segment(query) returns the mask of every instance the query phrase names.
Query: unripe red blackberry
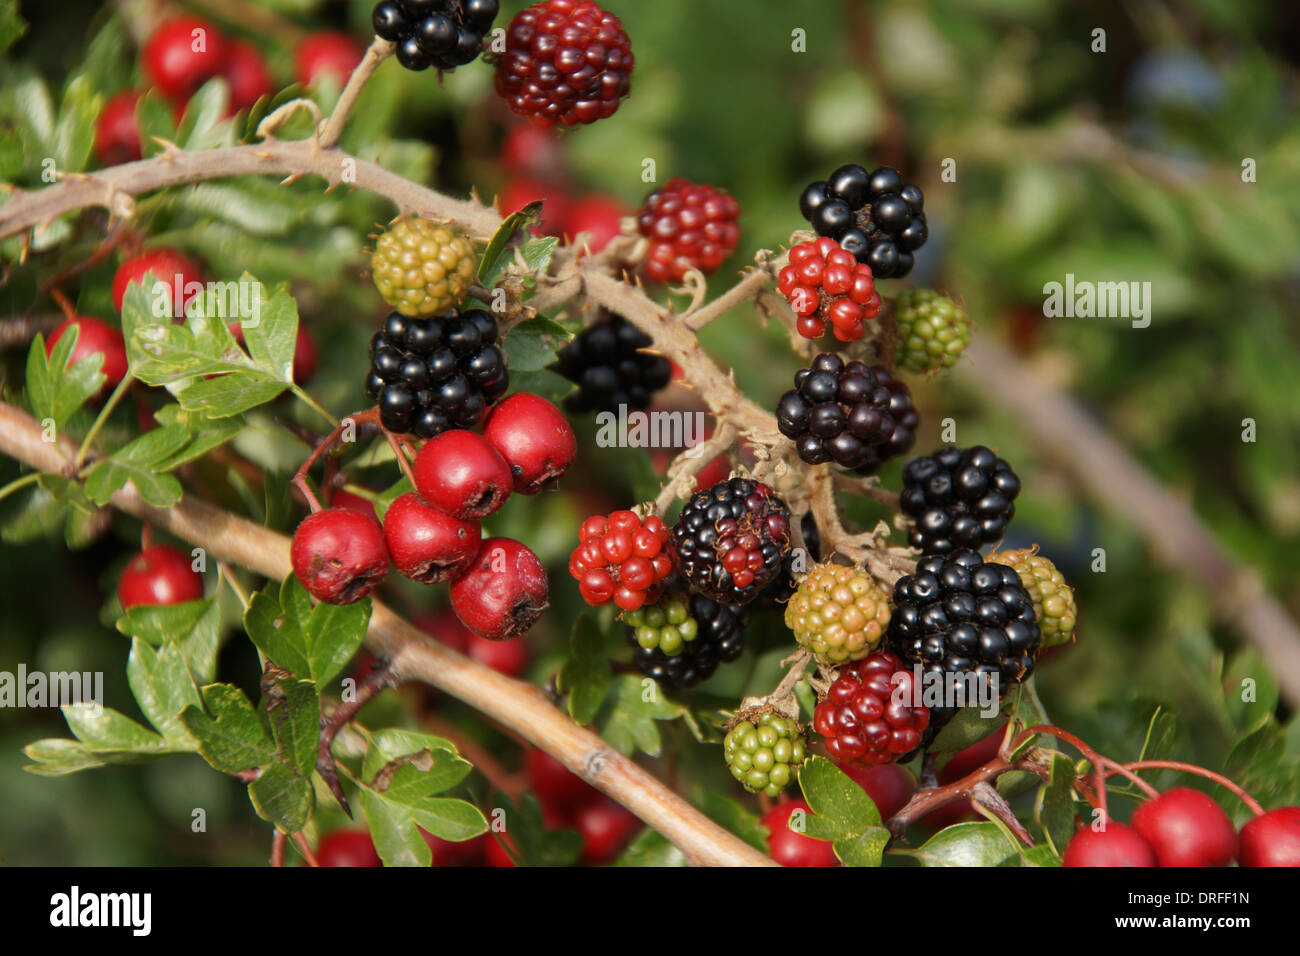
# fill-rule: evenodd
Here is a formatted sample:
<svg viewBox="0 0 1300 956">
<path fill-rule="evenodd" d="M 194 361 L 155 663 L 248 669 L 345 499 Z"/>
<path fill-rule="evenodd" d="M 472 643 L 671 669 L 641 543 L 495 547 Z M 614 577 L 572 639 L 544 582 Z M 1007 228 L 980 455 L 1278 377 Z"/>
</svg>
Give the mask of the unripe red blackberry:
<svg viewBox="0 0 1300 956">
<path fill-rule="evenodd" d="M 963 308 L 952 300 L 930 289 L 907 289 L 898 295 L 893 302 L 893 317 L 897 331 L 894 358 L 896 368 L 917 373 L 932 373 L 953 366 L 970 343 L 972 336 L 972 323 Z"/>
<path fill-rule="evenodd" d="M 667 358 L 644 350 L 653 345 L 653 340 L 621 316 L 607 314 L 578 335 L 558 352 L 554 370 L 579 386 L 565 401 L 565 407 L 574 413 L 607 411 L 617 413 L 621 405 L 630 411 L 648 408 L 656 392 L 668 385 L 671 378 L 671 364 Z"/>
<path fill-rule="evenodd" d="M 531 628 L 547 605 L 549 590 L 545 569 L 535 554 L 520 542 L 506 538 L 488 538 L 483 540 L 470 569 L 453 581 L 450 590 L 452 609 L 468 629 L 480 637 L 492 640 L 508 640 L 522 635 Z"/>
<path fill-rule="evenodd" d="M 588 0 L 542 0 L 516 14 L 506 31 L 506 50 L 497 65 L 495 88 L 514 112 L 541 126 L 588 124 L 612 115 L 629 91 L 634 61 L 628 38 L 618 18 Z"/>
<path fill-rule="evenodd" d="M 828 754 L 835 760 L 848 766 L 865 767 L 898 761 L 922 745 L 930 721 L 929 708 L 912 702 L 920 697 L 915 692 L 913 674 L 897 656 L 885 651 L 876 651 L 863 659 L 842 668 L 814 712 L 814 727 L 824 738 Z"/>
<path fill-rule="evenodd" d="M 927 240 L 928 232 L 921 190 L 914 185 L 904 184 L 898 172 L 886 166 L 870 172 L 858 164 L 849 164 L 836 169 L 828 179 L 810 184 L 800 196 L 800 210 L 820 236 L 834 238 L 860 262 L 868 265 L 876 278 L 902 278 L 913 268 L 913 253 Z"/>
<path fill-rule="evenodd" d="M 814 567 L 803 580 L 786 606 L 784 618 L 799 644 L 813 652 L 819 662 L 832 666 L 864 658 L 880 646 L 890 619 L 889 599 L 867 571 L 843 565 L 828 564 Z"/>
<path fill-rule="evenodd" d="M 723 741 L 725 760 L 733 776 L 749 792 L 762 793 L 774 799 L 792 781 L 806 757 L 805 743 L 799 725 L 795 720 L 772 711 L 739 720 L 730 728 Z"/>
<path fill-rule="evenodd" d="M 675 613 L 668 599 L 651 608 L 625 614 L 628 642 L 634 647 L 634 664 L 642 674 L 653 679 L 668 691 L 691 687 L 710 677 L 720 663 L 734 661 L 742 654 L 744 647 L 744 632 L 749 620 L 747 609 L 729 607 L 713 601 L 701 594 L 691 593 L 688 600 L 684 595 L 671 599 L 680 602 L 681 610 Z M 663 624 L 656 627 L 655 609 L 662 609 Z M 670 629 L 678 635 L 675 643 L 670 633 L 666 643 L 664 632 Z M 674 622 L 677 616 L 685 619 Z"/>
<path fill-rule="evenodd" d="M 741 211 L 735 199 L 725 192 L 708 185 L 692 183 L 682 178 L 674 178 L 647 196 L 638 214 L 638 230 L 651 241 L 645 265 L 646 274 L 651 278 L 664 283 L 681 281 L 690 269 L 696 269 L 706 275 L 716 271 L 737 245 L 740 233 L 737 221 Z"/>
<path fill-rule="evenodd" d="M 632 511 L 620 510 L 612 513 L 606 518 L 598 515 L 588 518 L 579 529 L 579 545 L 571 554 L 569 568 L 571 576 L 579 582 L 580 594 L 589 605 L 598 606 L 612 601 L 624 611 L 633 611 L 657 601 L 675 567 L 671 553 L 666 547 L 670 532 L 659 517 L 652 515 L 644 519 Z"/>
<path fill-rule="evenodd" d="M 401 314 L 416 317 L 430 317 L 458 306 L 475 278 L 476 254 L 471 240 L 452 225 L 418 217 L 405 217 L 396 221 L 378 236 L 371 260 L 373 281 L 384 300 Z"/>
<path fill-rule="evenodd" d="M 1042 637 L 1042 649 L 1071 642 L 1074 634 L 1077 612 L 1073 591 L 1065 581 L 1064 577 L 1051 561 L 1038 553 L 1036 548 L 993 552 L 986 557 L 985 561 L 1007 565 L 1016 570 L 1021 582 L 1033 602 L 1035 614 Z"/>
<path fill-rule="evenodd" d="M 913 459 L 904 467 L 900 509 L 915 522 L 909 533 L 909 543 L 927 554 L 944 554 L 958 548 L 974 549 L 1000 540 L 1015 512 L 1014 501 L 1020 490 L 1020 481 L 1009 465 L 983 445 L 964 450 L 948 446 L 931 455 Z"/>
<path fill-rule="evenodd" d="M 382 581 L 388 571 L 389 557 L 382 529 L 377 522 L 357 512 L 343 508 L 330 508 L 311 514 L 300 523 L 293 535 L 291 557 L 294 573 L 309 593 L 324 603 L 340 605 L 351 604 L 365 596 Z"/>
<path fill-rule="evenodd" d="M 789 264 L 778 274 L 778 287 L 798 317 L 797 330 L 806 339 L 818 339 L 824 334 L 828 323 L 838 341 L 851 342 L 861 338 L 865 331 L 865 322 L 878 317 L 882 301 L 875 289 L 871 268 L 858 262 L 853 254 L 828 237 L 796 244 L 789 252 Z"/>
<path fill-rule="evenodd" d="M 778 403 L 776 412 L 779 431 L 795 442 L 800 459 L 812 465 L 830 461 L 865 475 L 875 474 L 888 458 L 907 452 L 914 442 L 919 419 L 906 386 L 880 367 L 869 367 L 859 361 L 846 362 L 836 353 L 822 353 L 795 375 L 795 388 L 785 393 Z"/>
</svg>

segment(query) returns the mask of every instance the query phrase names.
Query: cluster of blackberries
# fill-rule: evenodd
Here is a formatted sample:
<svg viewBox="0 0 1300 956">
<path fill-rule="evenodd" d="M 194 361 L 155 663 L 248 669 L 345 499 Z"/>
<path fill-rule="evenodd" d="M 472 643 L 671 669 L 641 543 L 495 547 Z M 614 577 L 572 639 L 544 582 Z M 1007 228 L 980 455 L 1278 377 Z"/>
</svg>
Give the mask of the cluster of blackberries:
<svg viewBox="0 0 1300 956">
<path fill-rule="evenodd" d="M 1014 501 L 1020 490 L 1020 481 L 1008 463 L 982 445 L 967 450 L 947 446 L 932 455 L 911 460 L 904 469 L 900 509 L 915 521 L 909 535 L 909 544 L 927 554 L 943 554 L 958 548 L 976 549 L 1000 539 L 1015 512 Z"/>
<path fill-rule="evenodd" d="M 647 648 L 638 643 L 634 629 L 627 627 L 627 639 L 634 649 L 634 663 L 639 672 L 670 690 L 688 688 L 710 677 L 720 663 L 734 661 L 744 650 L 744 631 L 749 619 L 748 609 L 731 607 L 718 603 L 699 593 L 691 593 L 689 600 L 689 615 L 697 624 L 695 638 L 684 643 L 679 651 L 671 655 L 658 648 Z"/>
<path fill-rule="evenodd" d="M 1001 693 L 1007 686 L 1025 680 L 1032 672 L 1041 637 L 1032 601 L 1014 568 L 984 561 L 974 550 L 958 549 L 945 556 L 933 555 L 920 560 L 915 573 L 901 577 L 894 587 L 893 609 L 886 641 L 888 648 L 912 664 L 919 664 L 924 672 L 945 675 L 976 674 L 976 679 Z M 931 719 L 939 727 L 955 710 L 936 710 Z"/>
<path fill-rule="evenodd" d="M 908 274 L 914 265 L 913 254 L 928 239 L 928 228 L 923 210 L 923 194 L 916 185 L 904 184 L 898 171 L 883 166 L 871 172 L 856 163 L 839 167 L 827 180 L 813 182 L 802 192 L 799 203 L 801 212 L 819 236 L 834 238 L 859 261 L 869 266 L 875 278 L 899 278 Z"/>
<path fill-rule="evenodd" d="M 655 392 L 669 384 L 672 366 L 666 357 L 642 351 L 653 343 L 651 338 L 620 316 L 608 315 L 585 330 L 559 351 L 554 369 L 561 375 L 577 384 L 578 388 L 565 401 L 565 408 L 574 413 L 609 411 L 616 412 L 621 404 L 632 410 L 648 408 Z"/>
<path fill-rule="evenodd" d="M 887 459 L 911 449 L 919 419 L 906 386 L 882 368 L 870 367 L 859 361 L 845 362 L 838 354 L 824 353 L 817 356 L 810 367 L 802 369 L 795 375 L 795 388 L 785 393 L 777 405 L 777 424 L 782 434 L 794 441 L 801 459 L 811 465 L 832 461 L 866 475 L 875 474 Z"/>
<path fill-rule="evenodd" d="M 484 37 L 489 31 L 498 12 L 499 0 L 384 0 L 374 8 L 372 21 L 375 32 L 381 38 L 397 44 L 396 57 L 403 67 L 420 72 L 432 66 L 444 71 L 467 64 L 476 58 L 481 51 Z"/>
<path fill-rule="evenodd" d="M 498 327 L 492 315 L 478 308 L 461 313 L 453 309 L 443 315 L 425 319 L 392 313 L 370 342 L 370 369 L 366 381 L 366 394 L 378 403 L 382 425 L 392 432 L 413 433 L 424 440 L 452 428 L 473 428 L 481 422 L 488 407 L 502 397 L 510 386 L 505 357 L 498 343 Z"/>
</svg>

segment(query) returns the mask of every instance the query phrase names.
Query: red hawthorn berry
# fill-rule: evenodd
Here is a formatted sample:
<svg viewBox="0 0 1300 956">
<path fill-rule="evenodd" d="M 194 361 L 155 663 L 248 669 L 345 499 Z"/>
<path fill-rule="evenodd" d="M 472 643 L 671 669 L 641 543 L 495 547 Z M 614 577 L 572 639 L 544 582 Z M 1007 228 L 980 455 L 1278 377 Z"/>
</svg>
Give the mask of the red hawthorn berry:
<svg viewBox="0 0 1300 956">
<path fill-rule="evenodd" d="M 517 867 L 505 845 L 507 838 L 504 834 L 494 833 L 489 835 L 485 845 L 485 859 L 489 867 Z"/>
<path fill-rule="evenodd" d="M 75 327 L 77 331 L 77 339 L 69 354 L 69 365 L 74 365 L 91 355 L 100 355 L 104 358 L 99 368 L 106 378 L 97 397 L 105 396 L 124 379 L 129 367 L 124 338 L 120 330 L 96 318 L 85 316 L 74 316 L 59 324 L 51 333 L 45 345 L 47 357 L 68 329 Z"/>
<path fill-rule="evenodd" d="M 496 449 L 509 465 L 513 480 L 513 490 L 526 495 L 534 495 L 555 484 L 573 463 L 577 452 L 577 441 L 572 428 L 559 408 L 545 399 L 529 393 L 516 393 L 493 407 L 484 422 L 483 437 Z"/>
<path fill-rule="evenodd" d="M 458 518 L 466 519 L 486 517 L 500 508 L 511 494 L 515 482 L 510 466 L 497 449 L 482 436 L 462 428 L 444 432 L 427 441 L 416 456 L 413 468 L 416 489 L 429 504 Z"/>
<path fill-rule="evenodd" d="M 378 523 L 378 517 L 374 504 L 370 499 L 348 491 L 342 488 L 338 488 L 334 491 L 330 500 L 330 506 L 350 510 L 366 516 Z"/>
<path fill-rule="evenodd" d="M 203 577 L 193 569 L 190 557 L 177 549 L 162 545 L 153 545 L 136 554 L 128 564 L 118 583 L 118 596 L 124 610 L 143 605 L 172 605 L 200 599 L 203 595 Z"/>
<path fill-rule="evenodd" d="M 789 252 L 789 264 L 778 274 L 778 289 L 786 296 L 798 318 L 797 328 L 802 337 L 815 340 L 824 334 L 829 322 L 836 338 L 847 343 L 863 337 L 866 321 L 878 317 L 882 301 L 874 286 L 872 272 L 869 266 L 859 263 L 852 253 L 844 249 L 833 238 L 823 237 L 796 245 Z"/>
<path fill-rule="evenodd" d="M 536 795 L 542 806 L 562 815 L 572 816 L 578 809 L 595 801 L 601 796 L 600 792 L 566 767 L 563 763 L 540 748 L 529 748 L 525 754 L 524 767 L 531 791 Z"/>
<path fill-rule="evenodd" d="M 105 103 L 96 121 L 94 148 L 97 157 L 103 166 L 112 166 L 140 159 L 142 157 L 138 123 L 134 112 L 141 94 L 136 90 L 124 90 L 110 97 Z"/>
<path fill-rule="evenodd" d="M 505 134 L 501 149 L 501 162 L 506 172 L 514 176 L 534 176 L 549 182 L 558 179 L 565 173 L 567 163 L 558 135 L 553 131 L 529 124 L 522 123 L 510 127 Z"/>
<path fill-rule="evenodd" d="M 520 178 L 509 181 L 498 198 L 498 205 L 503 216 L 508 216 L 539 200 L 543 201 L 539 220 L 534 229 L 535 234 L 549 236 L 560 236 L 565 232 L 570 213 L 570 198 L 563 186 L 555 183 L 531 178 Z"/>
<path fill-rule="evenodd" d="M 1230 819 L 1220 806 L 1204 793 L 1185 787 L 1177 787 L 1167 791 L 1139 806 L 1132 817 L 1131 826 L 1151 846 L 1160 867 L 1197 867 L 1226 866 L 1237 856 L 1238 838 Z"/>
<path fill-rule="evenodd" d="M 379 867 L 383 865 L 376 851 L 369 833 L 363 829 L 346 829 L 332 832 L 322 839 L 316 850 L 316 859 L 321 867 Z"/>
<path fill-rule="evenodd" d="M 314 512 L 301 522 L 294 533 L 291 549 L 291 559 L 295 575 L 311 595 L 321 602 L 339 605 L 351 604 L 365 596 L 382 581 L 388 572 L 389 558 L 382 529 L 376 522 L 354 511 L 336 507 Z"/>
<path fill-rule="evenodd" d="M 602 251 L 609 242 L 621 233 L 621 220 L 625 217 L 632 215 L 633 211 L 616 198 L 598 194 L 582 198 L 573 204 L 567 218 L 564 232 L 573 241 L 581 234 L 589 234 L 584 248 L 594 254 Z"/>
<path fill-rule="evenodd" d="M 1244 825 L 1240 832 L 1240 847 L 1238 858 L 1242 866 L 1253 867 L 1300 867 L 1300 807 L 1290 806 L 1275 809 L 1254 818 Z"/>
<path fill-rule="evenodd" d="M 530 629 L 547 605 L 548 585 L 546 573 L 537 556 L 523 544 L 508 538 L 488 538 L 483 540 L 471 568 L 452 582 L 450 591 L 453 610 L 470 631 L 485 639 L 502 641 L 518 637 Z"/>
<path fill-rule="evenodd" d="M 864 790 L 876 806 L 882 820 L 887 820 L 892 817 L 908 803 L 916 788 L 915 782 L 909 772 L 896 764 L 891 763 L 862 768 L 840 765 L 840 769 Z"/>
<path fill-rule="evenodd" d="M 769 830 L 768 843 L 769 853 L 773 860 L 785 867 L 832 867 L 840 865 L 829 842 L 815 839 L 790 827 L 790 819 L 797 810 L 809 817 L 813 814 L 806 801 L 794 799 L 783 801 L 772 807 L 762 818 L 762 822 Z"/>
<path fill-rule="evenodd" d="M 343 86 L 364 55 L 364 49 L 347 33 L 326 30 L 312 33 L 302 40 L 295 52 L 296 76 L 299 83 L 308 87 L 327 74 L 333 75 L 339 86 Z"/>
<path fill-rule="evenodd" d="M 1151 847 L 1142 836 L 1129 826 L 1112 821 L 1102 830 L 1094 830 L 1087 825 L 1074 835 L 1063 854 L 1062 865 L 1066 867 L 1153 867 L 1157 866 L 1156 857 Z"/>
<path fill-rule="evenodd" d="M 600 865 L 613 861 L 643 825 L 640 819 L 620 804 L 603 794 L 598 794 L 596 798 L 578 807 L 570 816 L 571 825 L 583 838 L 582 862 L 588 865 Z"/>
<path fill-rule="evenodd" d="M 151 84 L 171 100 L 185 100 L 207 81 L 223 72 L 229 48 L 223 34 L 209 21 L 193 16 L 181 16 L 159 26 L 146 42 L 142 52 L 142 63 L 145 76 Z"/>
<path fill-rule="evenodd" d="M 394 565 L 403 576 L 422 583 L 432 584 L 456 577 L 467 569 L 477 553 L 481 540 L 479 522 L 461 520 L 432 507 L 414 492 L 408 492 L 395 499 L 386 512 L 383 523 L 384 538 Z"/>
<path fill-rule="evenodd" d="M 203 283 L 202 272 L 194 262 L 176 249 L 165 247 L 158 247 L 126 259 L 118 268 L 112 281 L 112 292 L 115 309 L 120 313 L 127 288 L 131 283 L 139 283 L 145 286 L 145 291 L 152 298 L 155 284 L 162 281 L 170 291 L 173 318 L 182 318 L 189 302 L 199 291 L 189 289 L 191 283 Z M 145 275 L 152 275 L 152 281 L 145 285 Z"/>
<path fill-rule="evenodd" d="M 264 57 L 258 47 L 244 40 L 233 39 L 229 42 L 226 62 L 223 74 L 230 88 L 229 112 L 233 114 L 243 109 L 249 109 L 263 96 L 270 96 L 274 91 L 272 80 Z"/>
<path fill-rule="evenodd" d="M 632 511 L 620 510 L 612 513 L 606 518 L 598 515 L 588 518 L 579 529 L 579 546 L 570 554 L 569 569 L 571 576 L 579 582 L 580 594 L 589 605 L 598 606 L 612 601 L 623 610 L 635 610 L 647 603 L 654 603 L 663 589 L 663 582 L 674 570 L 673 557 L 665 547 L 671 530 L 656 516 L 652 515 L 643 520 Z"/>
<path fill-rule="evenodd" d="M 708 185 L 692 183 L 682 178 L 674 178 L 647 196 L 638 214 L 638 231 L 651 240 L 644 270 L 649 277 L 661 282 L 679 282 L 692 267 L 707 275 L 715 272 L 737 245 L 740 233 L 737 221 L 741 210 L 735 199 L 725 192 Z"/>
<path fill-rule="evenodd" d="M 420 833 L 432 851 L 432 867 L 474 867 L 484 865 L 487 845 L 492 840 L 488 835 L 482 834 L 465 841 L 453 841 L 442 839 L 421 829 Z"/>
</svg>

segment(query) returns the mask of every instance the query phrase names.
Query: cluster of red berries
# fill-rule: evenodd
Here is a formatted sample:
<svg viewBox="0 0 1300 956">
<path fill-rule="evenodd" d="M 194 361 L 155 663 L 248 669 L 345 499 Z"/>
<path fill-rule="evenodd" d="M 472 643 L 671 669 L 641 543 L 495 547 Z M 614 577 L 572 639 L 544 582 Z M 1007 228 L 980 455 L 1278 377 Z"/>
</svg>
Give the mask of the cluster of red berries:
<svg viewBox="0 0 1300 956">
<path fill-rule="evenodd" d="M 881 308 L 881 299 L 875 288 L 871 268 L 859 261 L 833 238 L 823 237 L 798 244 L 789 251 L 789 264 L 778 273 L 778 289 L 786 296 L 798 318 L 797 328 L 800 335 L 809 340 L 821 338 L 828 322 L 836 339 L 845 342 L 855 341 L 864 335 L 866 321 L 877 318 Z"/>
<path fill-rule="evenodd" d="M 670 531 L 661 519 L 653 515 L 643 519 L 632 511 L 619 510 L 606 517 L 594 516 L 584 521 L 579 532 L 579 544 L 570 557 L 569 568 L 571 574 L 579 583 L 580 594 L 586 602 L 596 607 L 612 601 L 623 611 L 634 611 L 659 599 L 665 580 L 673 573 L 674 565 L 670 551 L 666 548 Z"/>
<path fill-rule="evenodd" d="M 716 271 L 735 248 L 739 240 L 739 204 L 730 195 L 712 186 L 692 183 L 682 178 L 674 178 L 647 196 L 638 214 L 638 231 L 650 240 L 645 266 L 646 275 L 660 282 L 680 282 L 689 270 L 696 269 L 706 275 Z"/>
<path fill-rule="evenodd" d="M 824 738 L 828 754 L 842 765 L 864 767 L 903 760 L 921 745 L 930 722 L 929 708 L 914 701 L 914 679 L 912 673 L 897 656 L 886 651 L 876 651 L 863 659 L 843 667 L 814 712 L 814 727 Z"/>
<path fill-rule="evenodd" d="M 365 596 L 385 578 L 390 560 L 405 577 L 427 584 L 450 581 L 451 608 L 472 633 L 491 640 L 507 640 L 528 631 L 547 604 L 548 586 L 544 567 L 532 551 L 515 539 L 483 537 L 480 521 L 498 510 L 513 492 L 534 495 L 552 485 L 567 469 L 576 455 L 576 438 L 558 408 L 538 396 L 520 392 L 493 408 L 480 435 L 461 428 L 441 433 L 422 445 L 413 465 L 415 491 L 398 496 L 386 512 L 382 527 L 371 517 L 347 507 L 331 507 L 308 515 L 295 532 L 291 554 L 295 574 L 312 595 L 325 603 L 349 604 Z"/>
</svg>

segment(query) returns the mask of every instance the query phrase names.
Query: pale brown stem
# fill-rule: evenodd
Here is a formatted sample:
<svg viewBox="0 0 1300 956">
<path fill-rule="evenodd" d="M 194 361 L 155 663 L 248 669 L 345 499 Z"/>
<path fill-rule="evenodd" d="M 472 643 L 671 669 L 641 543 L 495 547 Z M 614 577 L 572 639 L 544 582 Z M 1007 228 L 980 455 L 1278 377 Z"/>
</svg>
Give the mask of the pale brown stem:
<svg viewBox="0 0 1300 956">
<path fill-rule="evenodd" d="M 351 75 L 342 91 L 333 111 L 319 129 L 319 141 L 321 148 L 327 149 L 336 145 L 341 136 L 348 116 L 364 86 L 378 67 L 395 49 L 395 44 L 376 36 L 360 62 Z"/>
</svg>

